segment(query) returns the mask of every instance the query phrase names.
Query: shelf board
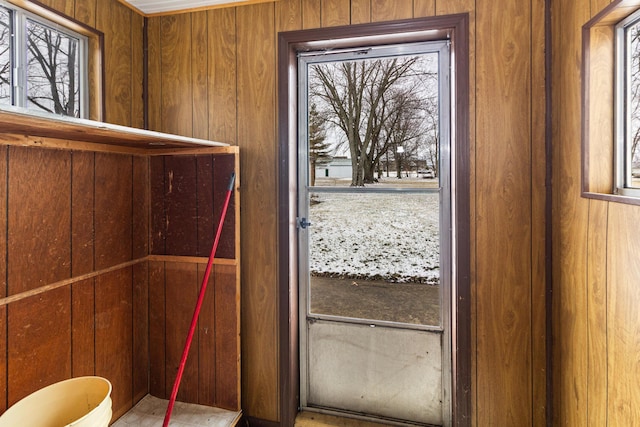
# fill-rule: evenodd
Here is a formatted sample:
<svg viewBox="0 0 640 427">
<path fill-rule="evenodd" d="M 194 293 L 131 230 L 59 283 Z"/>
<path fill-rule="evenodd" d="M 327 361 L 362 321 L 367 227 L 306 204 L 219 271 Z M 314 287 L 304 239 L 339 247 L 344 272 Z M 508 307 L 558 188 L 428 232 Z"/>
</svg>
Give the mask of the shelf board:
<svg viewBox="0 0 640 427">
<path fill-rule="evenodd" d="M 31 111 L 27 112 L 23 109 L 5 106 L 0 109 L 0 128 L 2 133 L 28 136 L 33 137 L 43 137 L 101 144 L 148 150 L 160 150 L 186 148 L 225 147 L 230 144 L 134 128 L 96 121 L 63 116 L 56 116 Z"/>
</svg>

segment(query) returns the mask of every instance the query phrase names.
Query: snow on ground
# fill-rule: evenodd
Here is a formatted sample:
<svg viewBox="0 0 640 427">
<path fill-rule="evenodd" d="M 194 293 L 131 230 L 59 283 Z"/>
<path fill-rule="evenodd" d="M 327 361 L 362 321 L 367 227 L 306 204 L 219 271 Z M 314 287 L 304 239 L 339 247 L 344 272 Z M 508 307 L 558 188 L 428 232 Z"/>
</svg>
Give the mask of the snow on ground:
<svg viewBox="0 0 640 427">
<path fill-rule="evenodd" d="M 391 282 L 405 282 L 438 284 L 439 271 L 438 194 L 345 193 L 315 193 L 310 208 L 310 221 L 313 226 L 309 228 L 310 252 L 310 269 L 312 274 L 360 279 L 385 280 Z"/>
</svg>

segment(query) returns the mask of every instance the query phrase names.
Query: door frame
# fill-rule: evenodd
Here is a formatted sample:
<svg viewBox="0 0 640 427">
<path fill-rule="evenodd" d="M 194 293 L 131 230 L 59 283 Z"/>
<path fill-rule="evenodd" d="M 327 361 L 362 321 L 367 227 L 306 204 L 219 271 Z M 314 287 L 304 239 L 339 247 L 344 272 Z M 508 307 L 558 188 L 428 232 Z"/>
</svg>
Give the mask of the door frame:
<svg viewBox="0 0 640 427">
<path fill-rule="evenodd" d="M 285 32 L 278 33 L 278 99 L 277 103 L 278 121 L 278 230 L 278 275 L 279 380 L 279 398 L 280 426 L 292 426 L 298 411 L 299 399 L 298 285 L 296 220 L 297 174 L 297 52 L 325 48 L 344 48 L 450 39 L 452 52 L 451 143 L 455 150 L 451 167 L 455 191 L 452 199 L 455 209 L 453 221 L 455 232 L 452 243 L 455 267 L 452 279 L 451 300 L 451 384 L 452 426 L 471 426 L 471 337 L 470 180 L 469 75 L 469 15 L 461 14 L 357 25 Z"/>
</svg>

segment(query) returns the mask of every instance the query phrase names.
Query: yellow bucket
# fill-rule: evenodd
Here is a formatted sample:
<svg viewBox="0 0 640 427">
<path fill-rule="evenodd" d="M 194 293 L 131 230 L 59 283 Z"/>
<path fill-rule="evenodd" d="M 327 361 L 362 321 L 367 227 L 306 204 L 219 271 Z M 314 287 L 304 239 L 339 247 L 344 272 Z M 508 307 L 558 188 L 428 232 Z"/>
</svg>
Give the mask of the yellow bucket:
<svg viewBox="0 0 640 427">
<path fill-rule="evenodd" d="M 0 418 L 0 427 L 32 426 L 37 427 L 107 427 L 112 417 L 111 384 L 106 378 L 89 376 L 73 378 L 53 384 L 39 390 L 27 396 L 9 408 Z"/>
</svg>

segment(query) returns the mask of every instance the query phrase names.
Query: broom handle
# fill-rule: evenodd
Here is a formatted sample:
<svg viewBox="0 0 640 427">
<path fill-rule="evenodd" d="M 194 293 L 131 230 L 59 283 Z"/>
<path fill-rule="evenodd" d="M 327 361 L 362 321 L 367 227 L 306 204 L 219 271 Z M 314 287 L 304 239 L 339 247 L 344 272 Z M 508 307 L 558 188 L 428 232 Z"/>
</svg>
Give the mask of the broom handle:
<svg viewBox="0 0 640 427">
<path fill-rule="evenodd" d="M 222 229 L 232 193 L 235 180 L 235 173 L 231 173 L 228 189 L 218 225 L 217 230 L 203 279 L 187 338 L 178 370 L 163 423 L 163 427 L 168 427 L 172 412 L 175 402 L 189 351 L 197 324 L 199 314 L 204 298 L 207 285 Z"/>
</svg>

